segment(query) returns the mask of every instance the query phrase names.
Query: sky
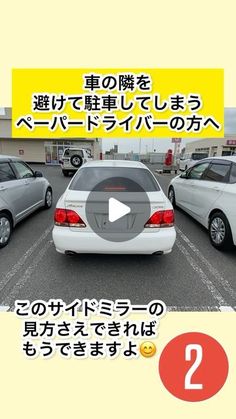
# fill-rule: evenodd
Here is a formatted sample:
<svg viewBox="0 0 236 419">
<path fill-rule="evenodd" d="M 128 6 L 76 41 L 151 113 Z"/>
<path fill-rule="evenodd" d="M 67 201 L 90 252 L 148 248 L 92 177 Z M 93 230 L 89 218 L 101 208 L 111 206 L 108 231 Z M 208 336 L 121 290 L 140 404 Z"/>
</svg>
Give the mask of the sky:
<svg viewBox="0 0 236 419">
<path fill-rule="evenodd" d="M 132 139 L 128 138 L 118 138 L 108 139 L 106 138 L 102 140 L 102 144 L 103 152 L 109 150 L 116 144 L 118 144 L 118 151 L 121 153 L 127 153 L 133 150 L 133 152 L 138 153 L 140 146 L 140 138 L 136 138 Z M 168 148 L 172 148 L 173 144 L 171 143 L 171 139 L 155 138 L 150 138 L 146 139 L 141 139 L 141 153 L 144 153 L 152 151 L 155 149 L 158 152 L 166 152 Z M 225 121 L 225 135 L 236 135 L 236 108 L 225 108 L 225 112 L 224 117 Z M 193 139 L 189 138 L 190 139 L 183 139 L 181 144 L 181 148 L 185 146 L 186 143 L 196 140 L 196 138 Z"/>
</svg>

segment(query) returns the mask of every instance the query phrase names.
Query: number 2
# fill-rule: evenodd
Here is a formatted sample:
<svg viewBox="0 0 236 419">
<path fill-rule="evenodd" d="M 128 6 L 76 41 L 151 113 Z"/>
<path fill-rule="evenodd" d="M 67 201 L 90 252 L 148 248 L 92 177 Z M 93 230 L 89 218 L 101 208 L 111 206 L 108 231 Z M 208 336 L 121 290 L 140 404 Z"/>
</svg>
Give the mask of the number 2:
<svg viewBox="0 0 236 419">
<path fill-rule="evenodd" d="M 184 388 L 187 390 L 199 390 L 203 389 L 203 384 L 197 383 L 192 383 L 191 381 L 193 373 L 195 372 L 201 363 L 203 356 L 202 346 L 198 344 L 190 344 L 186 346 L 185 351 L 185 360 L 187 361 L 191 361 L 191 356 L 193 351 L 197 352 L 196 353 L 196 358 L 194 362 L 187 372 L 185 378 L 185 384 Z"/>
</svg>

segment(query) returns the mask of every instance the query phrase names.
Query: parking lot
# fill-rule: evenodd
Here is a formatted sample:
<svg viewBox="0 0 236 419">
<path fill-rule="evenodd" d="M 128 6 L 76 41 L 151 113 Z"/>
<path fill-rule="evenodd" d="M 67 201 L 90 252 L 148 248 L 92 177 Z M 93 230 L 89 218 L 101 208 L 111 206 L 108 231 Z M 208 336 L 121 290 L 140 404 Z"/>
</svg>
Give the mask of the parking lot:
<svg viewBox="0 0 236 419">
<path fill-rule="evenodd" d="M 214 310 L 227 311 L 236 309 L 236 249 L 230 252 L 222 253 L 213 248 L 209 241 L 207 231 L 190 217 L 180 210 L 176 210 L 176 219 L 177 239 L 172 253 L 165 256 L 105 255 L 86 255 L 66 256 L 56 253 L 52 240 L 53 214 L 56 202 L 65 189 L 70 179 L 63 176 L 59 167 L 54 167 L 34 165 L 33 169 L 42 171 L 52 184 L 54 195 L 54 207 L 47 211 L 41 210 L 31 216 L 16 227 L 9 245 L 0 251 L 0 306 L 9 306 L 12 310 L 15 299 L 27 299 L 31 300 L 40 299 L 61 298 L 68 303 L 76 298 L 105 298 L 113 300 L 117 298 L 128 298 L 133 303 L 146 303 L 153 299 L 162 299 L 171 310 Z M 165 192 L 172 175 L 162 173 L 157 178 Z M 155 171 L 155 166 L 151 166 L 151 170 Z"/>
</svg>

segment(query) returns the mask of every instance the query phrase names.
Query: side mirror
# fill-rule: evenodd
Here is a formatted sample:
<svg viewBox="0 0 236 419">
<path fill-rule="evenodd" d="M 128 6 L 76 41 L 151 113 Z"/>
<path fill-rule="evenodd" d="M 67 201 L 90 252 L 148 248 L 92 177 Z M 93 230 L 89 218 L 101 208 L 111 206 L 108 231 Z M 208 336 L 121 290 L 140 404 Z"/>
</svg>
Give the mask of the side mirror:
<svg viewBox="0 0 236 419">
<path fill-rule="evenodd" d="M 187 172 L 185 172 L 181 174 L 180 177 L 180 178 L 184 179 L 188 179 L 188 177 Z"/>
<path fill-rule="evenodd" d="M 63 164 L 63 162 L 60 158 L 59 163 L 59 164 Z"/>
<path fill-rule="evenodd" d="M 34 175 L 36 178 L 39 177 L 43 177 L 43 176 L 42 172 L 38 171 L 36 171 L 35 170 Z"/>
</svg>

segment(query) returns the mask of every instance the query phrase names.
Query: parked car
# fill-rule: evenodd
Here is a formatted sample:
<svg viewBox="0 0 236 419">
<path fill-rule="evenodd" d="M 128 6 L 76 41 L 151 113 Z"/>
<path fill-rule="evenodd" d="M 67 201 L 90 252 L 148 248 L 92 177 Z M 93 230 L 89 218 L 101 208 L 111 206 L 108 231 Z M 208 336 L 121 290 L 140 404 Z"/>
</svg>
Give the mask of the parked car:
<svg viewBox="0 0 236 419">
<path fill-rule="evenodd" d="M 186 154 L 179 159 L 179 168 L 181 171 L 185 171 L 191 167 L 198 161 L 204 159 L 208 157 L 208 153 L 194 152 L 195 153 L 190 153 Z"/>
<path fill-rule="evenodd" d="M 220 250 L 230 248 L 236 244 L 236 156 L 228 157 L 217 157 L 205 159 L 195 165 L 184 173 L 176 177 L 171 181 L 168 192 L 168 196 L 174 207 L 178 206 L 188 213 L 205 227 L 208 229 L 210 240 L 213 246 Z"/>
<path fill-rule="evenodd" d="M 0 248 L 1 248 L 7 245 L 11 237 L 12 231 L 15 225 L 34 211 L 41 207 L 50 208 L 52 204 L 52 188 L 48 181 L 43 176 L 41 172 L 32 170 L 25 162 L 16 157 L 0 155 Z"/>
<path fill-rule="evenodd" d="M 67 176 L 71 173 L 75 173 L 83 164 L 91 160 L 93 160 L 90 149 L 70 147 L 65 149 L 63 154 L 60 160 L 60 164 L 62 169 L 62 173 L 66 176 Z"/>
<path fill-rule="evenodd" d="M 174 225 L 174 212 L 171 204 L 163 192 L 155 177 L 145 165 L 140 162 L 109 160 L 89 162 L 82 166 L 75 175 L 57 204 L 54 216 L 53 240 L 57 251 L 64 254 L 85 253 L 137 254 L 163 254 L 171 252 L 176 236 Z M 97 203 L 96 201 L 87 212 L 90 192 L 96 190 Z M 147 196 L 148 215 L 141 208 L 142 200 Z M 122 239 L 132 231 L 139 231 L 131 240 Z M 88 221 L 88 214 L 90 210 L 89 215 L 94 221 L 97 227 L 96 231 L 91 227 L 92 223 Z M 121 192 L 126 205 L 119 201 Z M 105 192 L 105 202 L 99 207 Z M 140 204 L 140 208 L 137 210 L 132 208 Z M 120 209 L 125 213 L 117 216 Z M 115 205 L 110 209 L 110 202 Z"/>
</svg>

